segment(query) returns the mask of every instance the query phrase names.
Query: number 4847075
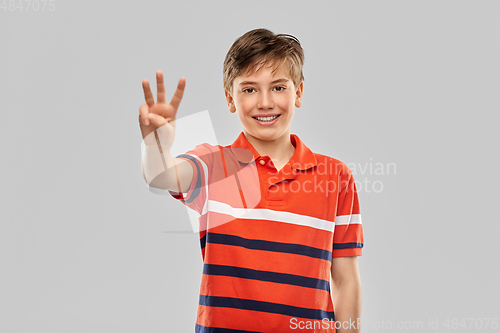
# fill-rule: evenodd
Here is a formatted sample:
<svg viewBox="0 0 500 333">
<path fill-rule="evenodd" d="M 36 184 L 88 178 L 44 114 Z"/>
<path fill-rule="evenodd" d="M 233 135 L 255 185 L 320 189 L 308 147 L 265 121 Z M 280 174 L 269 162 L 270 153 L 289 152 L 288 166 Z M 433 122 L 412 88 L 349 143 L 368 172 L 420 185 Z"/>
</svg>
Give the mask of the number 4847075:
<svg viewBox="0 0 500 333">
<path fill-rule="evenodd" d="M 447 318 L 442 326 L 448 329 L 474 329 L 478 330 L 483 329 L 489 329 L 491 328 L 495 330 L 499 328 L 498 318 L 464 318 L 460 321 L 459 318 Z"/>
<path fill-rule="evenodd" d="M 7 11 L 55 11 L 55 0 L 3 0 L 0 6 L 0 10 Z"/>
</svg>

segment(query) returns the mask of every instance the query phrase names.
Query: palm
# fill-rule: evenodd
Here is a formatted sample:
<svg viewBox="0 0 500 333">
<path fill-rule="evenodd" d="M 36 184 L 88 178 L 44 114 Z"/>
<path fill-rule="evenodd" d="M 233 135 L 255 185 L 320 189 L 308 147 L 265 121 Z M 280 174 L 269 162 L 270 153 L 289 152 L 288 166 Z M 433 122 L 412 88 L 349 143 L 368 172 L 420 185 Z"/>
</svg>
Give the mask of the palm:
<svg viewBox="0 0 500 333">
<path fill-rule="evenodd" d="M 149 112 L 163 117 L 164 118 L 169 122 L 175 120 L 175 118 L 177 111 L 171 104 L 167 104 L 164 102 L 156 102 L 151 106 L 149 108 Z"/>
</svg>

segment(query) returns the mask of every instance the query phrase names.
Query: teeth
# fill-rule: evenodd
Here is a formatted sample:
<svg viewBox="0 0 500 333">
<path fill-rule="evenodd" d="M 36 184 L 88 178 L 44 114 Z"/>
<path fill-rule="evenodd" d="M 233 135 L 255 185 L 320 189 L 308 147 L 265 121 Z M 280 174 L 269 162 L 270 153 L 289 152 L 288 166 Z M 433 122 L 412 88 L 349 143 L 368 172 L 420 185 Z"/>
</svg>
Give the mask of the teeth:
<svg viewBox="0 0 500 333">
<path fill-rule="evenodd" d="M 278 116 L 277 114 L 276 116 L 266 117 L 256 117 L 256 119 L 258 119 L 260 121 L 265 121 L 263 122 L 271 121 L 277 118 Z"/>
</svg>

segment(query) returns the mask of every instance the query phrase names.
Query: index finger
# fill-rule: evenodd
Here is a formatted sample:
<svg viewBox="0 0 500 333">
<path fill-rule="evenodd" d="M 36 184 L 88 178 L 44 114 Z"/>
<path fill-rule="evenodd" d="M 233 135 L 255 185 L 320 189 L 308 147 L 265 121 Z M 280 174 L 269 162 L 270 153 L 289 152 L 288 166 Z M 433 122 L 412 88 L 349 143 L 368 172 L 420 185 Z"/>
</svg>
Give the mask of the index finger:
<svg viewBox="0 0 500 333">
<path fill-rule="evenodd" d="M 144 89 L 144 94 L 146 102 L 150 107 L 154 105 L 154 98 L 150 89 L 149 83 L 146 79 L 142 81 L 143 91 Z"/>
<path fill-rule="evenodd" d="M 170 105 L 174 107 L 175 110 L 177 110 L 179 106 L 182 99 L 186 83 L 186 82 L 185 78 L 181 77 L 178 84 L 177 88 L 170 102 Z"/>
</svg>

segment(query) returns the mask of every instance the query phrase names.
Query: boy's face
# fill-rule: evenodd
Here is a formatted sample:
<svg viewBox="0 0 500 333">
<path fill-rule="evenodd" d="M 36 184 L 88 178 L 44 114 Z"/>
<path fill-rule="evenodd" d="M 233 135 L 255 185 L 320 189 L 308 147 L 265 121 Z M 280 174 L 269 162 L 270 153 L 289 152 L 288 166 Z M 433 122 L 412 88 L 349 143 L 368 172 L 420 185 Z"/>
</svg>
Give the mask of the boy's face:
<svg viewBox="0 0 500 333">
<path fill-rule="evenodd" d="M 227 90 L 225 92 L 230 112 L 236 112 L 243 126 L 243 130 L 246 135 L 250 135 L 257 139 L 265 141 L 275 140 L 285 135 L 289 139 L 291 122 L 294 113 L 295 107 L 300 107 L 302 103 L 303 82 L 297 88 L 282 65 L 273 75 L 271 67 L 265 66 L 249 75 L 244 74 L 235 78 L 233 82 L 232 95 Z"/>
</svg>

